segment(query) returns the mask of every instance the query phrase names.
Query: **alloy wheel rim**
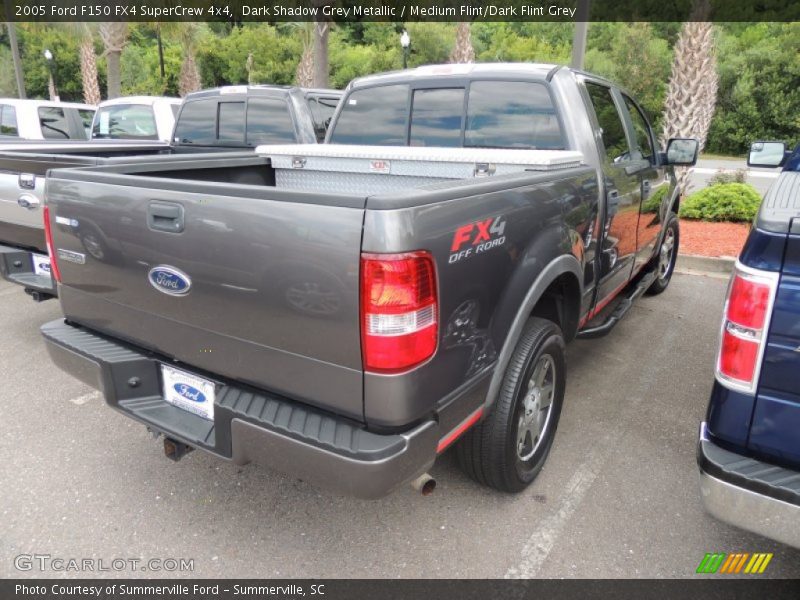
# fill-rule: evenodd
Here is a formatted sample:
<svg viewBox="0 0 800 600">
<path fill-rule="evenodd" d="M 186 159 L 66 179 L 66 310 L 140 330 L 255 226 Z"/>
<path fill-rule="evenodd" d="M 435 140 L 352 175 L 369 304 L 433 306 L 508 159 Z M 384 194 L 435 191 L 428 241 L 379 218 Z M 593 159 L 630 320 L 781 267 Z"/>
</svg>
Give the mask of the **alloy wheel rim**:
<svg viewBox="0 0 800 600">
<path fill-rule="evenodd" d="M 675 235 L 674 230 L 671 228 L 666 231 L 664 242 L 662 242 L 659 259 L 659 279 L 664 280 L 668 275 L 674 258 L 675 242 Z"/>
<path fill-rule="evenodd" d="M 550 420 L 555 392 L 556 368 L 553 358 L 546 354 L 539 357 L 529 379 L 525 390 L 517 426 L 516 450 L 518 458 L 524 462 L 530 460 L 539 448 Z"/>
</svg>

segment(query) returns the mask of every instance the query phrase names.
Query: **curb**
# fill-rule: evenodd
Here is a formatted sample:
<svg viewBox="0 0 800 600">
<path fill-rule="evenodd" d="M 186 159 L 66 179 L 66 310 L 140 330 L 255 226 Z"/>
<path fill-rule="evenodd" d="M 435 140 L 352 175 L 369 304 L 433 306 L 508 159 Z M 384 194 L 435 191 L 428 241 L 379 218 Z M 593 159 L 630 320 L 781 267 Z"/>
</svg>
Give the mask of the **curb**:
<svg viewBox="0 0 800 600">
<path fill-rule="evenodd" d="M 679 254 L 675 269 L 680 272 L 697 274 L 722 275 L 726 276 L 732 272 L 736 259 L 732 257 L 710 257 L 694 255 Z"/>
</svg>

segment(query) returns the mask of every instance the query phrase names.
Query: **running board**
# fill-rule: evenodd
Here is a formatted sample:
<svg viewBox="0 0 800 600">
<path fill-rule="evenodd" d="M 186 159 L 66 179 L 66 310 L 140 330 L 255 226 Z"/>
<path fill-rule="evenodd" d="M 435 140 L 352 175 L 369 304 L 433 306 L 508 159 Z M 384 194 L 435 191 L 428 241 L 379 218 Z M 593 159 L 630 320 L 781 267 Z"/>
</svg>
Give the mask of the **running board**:
<svg viewBox="0 0 800 600">
<path fill-rule="evenodd" d="M 656 278 L 658 272 L 654 271 L 644 275 L 628 296 L 621 299 L 609 316 L 603 323 L 595 327 L 587 328 L 580 330 L 576 336 L 579 339 L 589 339 L 601 337 L 609 333 L 620 320 L 625 316 L 632 306 L 635 300 L 642 296 L 648 288 L 652 285 Z"/>
</svg>

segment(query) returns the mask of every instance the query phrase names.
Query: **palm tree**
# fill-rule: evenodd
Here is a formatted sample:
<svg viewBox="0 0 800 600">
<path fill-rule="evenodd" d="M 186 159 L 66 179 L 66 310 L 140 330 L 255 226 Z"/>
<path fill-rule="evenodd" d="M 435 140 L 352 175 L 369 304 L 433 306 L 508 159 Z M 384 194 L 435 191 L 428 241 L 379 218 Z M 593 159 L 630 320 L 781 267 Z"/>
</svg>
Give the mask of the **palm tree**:
<svg viewBox="0 0 800 600">
<path fill-rule="evenodd" d="M 202 86 L 201 79 L 196 59 L 197 43 L 200 31 L 200 24 L 196 22 L 185 22 L 180 24 L 179 34 L 180 38 L 180 42 L 183 50 L 183 60 L 180 73 L 179 86 L 179 92 L 182 97 L 189 93 L 200 90 Z"/>
<path fill-rule="evenodd" d="M 449 59 L 451 63 L 472 63 L 475 59 L 475 53 L 471 42 L 470 25 L 468 22 L 459 22 L 457 25 L 455 45 Z"/>
<path fill-rule="evenodd" d="M 127 23 L 123 22 L 102 22 L 99 27 L 99 34 L 104 46 L 104 53 L 107 63 L 107 98 L 112 99 L 121 96 L 121 80 L 120 61 L 122 51 L 127 41 L 128 31 Z"/>
<path fill-rule="evenodd" d="M 73 35 L 80 39 L 79 49 L 80 67 L 84 99 L 85 103 L 95 105 L 101 101 L 101 94 L 98 82 L 98 75 L 96 57 L 94 45 L 94 35 L 95 29 L 93 24 L 88 22 L 75 22 L 64 24 Z"/>
<path fill-rule="evenodd" d="M 314 64 L 315 24 L 312 22 L 296 22 L 289 25 L 298 30 L 301 36 L 303 48 L 301 59 L 297 66 L 295 76 L 295 84 L 301 87 L 312 87 L 314 84 L 314 77 L 315 73 Z"/>
<path fill-rule="evenodd" d="M 674 55 L 671 75 L 665 104 L 664 123 L 662 135 L 662 144 L 671 137 L 696 137 L 700 143 L 700 150 L 704 147 L 716 105 L 718 82 L 713 24 L 706 20 L 710 13 L 709 0 L 696 0 L 690 19 L 684 23 L 674 48 Z M 676 172 L 681 189 L 685 191 L 688 178 L 688 170 L 684 168 Z"/>
</svg>

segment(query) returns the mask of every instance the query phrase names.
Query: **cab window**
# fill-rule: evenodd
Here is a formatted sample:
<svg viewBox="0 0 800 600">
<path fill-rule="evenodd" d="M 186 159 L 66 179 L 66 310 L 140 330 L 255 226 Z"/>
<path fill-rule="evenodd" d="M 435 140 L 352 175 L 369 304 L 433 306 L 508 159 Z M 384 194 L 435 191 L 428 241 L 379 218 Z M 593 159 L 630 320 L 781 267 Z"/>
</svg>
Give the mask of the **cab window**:
<svg viewBox="0 0 800 600">
<path fill-rule="evenodd" d="M 607 158 L 614 163 L 630 160 L 630 153 L 623 123 L 612 96 L 611 89 L 603 85 L 587 82 L 586 88 L 594 108 Z"/>
<path fill-rule="evenodd" d="M 63 109 L 56 107 L 39 107 L 38 112 L 39 121 L 42 134 L 45 139 L 70 139 L 69 130 L 69 126 Z"/>
<path fill-rule="evenodd" d="M 464 88 L 455 88 L 451 89 L 419 89 L 414 91 L 412 105 L 410 136 L 410 146 L 417 146 L 460 147 L 462 141 L 461 137 L 464 96 Z"/>
<path fill-rule="evenodd" d="M 18 130 L 16 112 L 16 108 L 12 105 L 0 105 L 0 135 L 5 136 L 18 137 Z"/>
<path fill-rule="evenodd" d="M 623 95 L 624 100 L 632 121 L 635 145 L 632 154 L 633 160 L 647 160 L 653 162 L 654 156 L 654 147 L 651 135 L 651 131 L 643 114 L 634 102 L 628 97 Z"/>
</svg>

